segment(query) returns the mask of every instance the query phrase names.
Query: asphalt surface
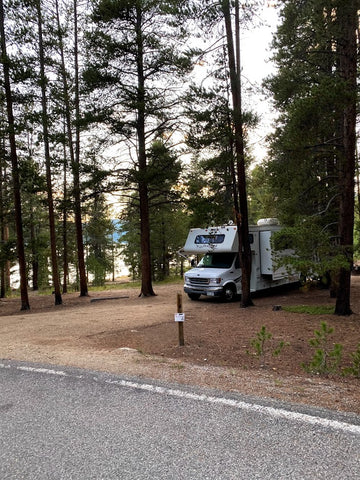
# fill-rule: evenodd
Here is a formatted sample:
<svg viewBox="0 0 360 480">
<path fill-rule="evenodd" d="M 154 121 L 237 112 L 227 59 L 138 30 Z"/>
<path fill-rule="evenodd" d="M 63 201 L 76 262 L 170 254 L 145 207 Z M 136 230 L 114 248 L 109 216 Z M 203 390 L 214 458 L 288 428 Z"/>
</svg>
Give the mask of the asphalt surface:
<svg viewBox="0 0 360 480">
<path fill-rule="evenodd" d="M 45 366 L 2 360 L 0 366 L 0 480 L 55 480 L 172 479 L 206 480 L 299 479 L 360 479 L 360 417 L 353 414 L 339 414 L 321 409 L 314 409 L 224 393 L 148 382 L 84 370 Z"/>
</svg>

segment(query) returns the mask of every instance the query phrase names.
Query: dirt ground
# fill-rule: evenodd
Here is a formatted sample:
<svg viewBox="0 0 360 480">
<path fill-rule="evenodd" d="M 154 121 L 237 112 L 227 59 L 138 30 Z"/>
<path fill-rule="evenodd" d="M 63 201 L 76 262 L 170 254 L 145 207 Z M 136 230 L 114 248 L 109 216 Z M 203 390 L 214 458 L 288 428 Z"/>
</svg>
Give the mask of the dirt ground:
<svg viewBox="0 0 360 480">
<path fill-rule="evenodd" d="M 360 341 L 360 276 L 354 276 L 352 288 L 352 308 L 355 313 L 349 317 L 289 313 L 282 309 L 274 311 L 273 306 L 300 305 L 330 305 L 335 302 L 329 298 L 328 291 L 315 289 L 310 291 L 292 290 L 254 298 L 255 307 L 239 309 L 239 302 L 227 303 L 208 298 L 192 301 L 183 293 L 184 328 L 185 346 L 179 346 L 178 325 L 174 320 L 177 294 L 182 292 L 182 284 L 156 287 L 157 297 L 139 298 L 137 289 L 130 288 L 90 293 L 90 297 L 80 298 L 77 293 L 63 295 L 63 305 L 53 306 L 53 297 L 30 294 L 31 311 L 21 312 L 19 298 L 4 299 L 0 300 L 0 358 L 28 361 L 79 367 L 127 375 L 208 387 L 323 407 L 360 414 L 360 379 L 338 375 L 327 377 L 307 374 L 300 365 L 310 361 L 315 351 L 308 343 L 323 320 L 335 329 L 330 341 L 344 345 L 342 367 L 350 366 L 351 362 L 350 352 L 355 352 Z M 251 341 L 264 324 L 273 337 L 265 345 L 267 350 L 265 361 L 254 355 Z M 290 342 L 278 357 L 273 357 L 271 353 L 281 341 Z"/>
</svg>

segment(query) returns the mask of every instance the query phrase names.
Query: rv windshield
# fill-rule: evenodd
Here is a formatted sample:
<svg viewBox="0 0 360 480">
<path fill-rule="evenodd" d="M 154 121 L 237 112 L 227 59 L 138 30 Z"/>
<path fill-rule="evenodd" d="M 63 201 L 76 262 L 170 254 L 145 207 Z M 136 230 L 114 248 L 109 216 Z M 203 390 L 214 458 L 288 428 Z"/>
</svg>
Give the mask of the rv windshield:
<svg viewBox="0 0 360 480">
<path fill-rule="evenodd" d="M 230 268 L 232 265 L 234 259 L 235 253 L 227 252 L 220 253 L 219 251 L 215 253 L 207 253 L 201 260 L 198 265 L 198 267 L 213 268 Z"/>
</svg>

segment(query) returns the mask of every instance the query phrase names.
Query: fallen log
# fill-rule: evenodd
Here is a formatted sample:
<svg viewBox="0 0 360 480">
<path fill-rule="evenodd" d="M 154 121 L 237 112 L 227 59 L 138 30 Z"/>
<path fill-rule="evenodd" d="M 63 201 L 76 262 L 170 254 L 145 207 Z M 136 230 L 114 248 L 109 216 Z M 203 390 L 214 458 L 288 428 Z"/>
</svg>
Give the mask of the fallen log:
<svg viewBox="0 0 360 480">
<path fill-rule="evenodd" d="M 118 296 L 114 297 L 102 297 L 94 298 L 90 300 L 90 303 L 100 301 L 109 300 L 113 300 L 129 298 L 129 296 Z"/>
</svg>

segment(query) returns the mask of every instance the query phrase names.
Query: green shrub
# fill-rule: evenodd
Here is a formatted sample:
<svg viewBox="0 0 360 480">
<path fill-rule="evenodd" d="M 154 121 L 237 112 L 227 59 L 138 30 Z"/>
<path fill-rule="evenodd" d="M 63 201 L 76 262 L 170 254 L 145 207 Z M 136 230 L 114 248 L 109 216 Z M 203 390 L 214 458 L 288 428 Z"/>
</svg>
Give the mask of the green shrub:
<svg viewBox="0 0 360 480">
<path fill-rule="evenodd" d="M 334 328 L 327 325 L 327 322 L 321 322 L 320 329 L 314 331 L 315 338 L 309 339 L 309 345 L 316 349 L 315 353 L 312 359 L 308 364 L 302 363 L 302 366 L 306 372 L 314 374 L 326 375 L 337 372 L 341 361 L 342 356 L 343 346 L 339 344 L 330 345 L 329 337 L 333 334 Z"/>
</svg>

